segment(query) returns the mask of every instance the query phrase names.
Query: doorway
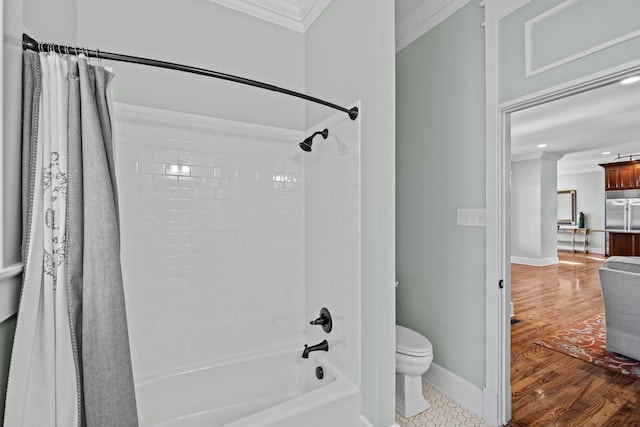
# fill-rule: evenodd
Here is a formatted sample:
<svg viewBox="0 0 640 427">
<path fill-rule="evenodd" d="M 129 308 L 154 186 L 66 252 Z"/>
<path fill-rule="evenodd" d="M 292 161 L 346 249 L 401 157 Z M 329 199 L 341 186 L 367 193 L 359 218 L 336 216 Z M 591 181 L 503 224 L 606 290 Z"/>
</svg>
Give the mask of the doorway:
<svg viewBox="0 0 640 427">
<path fill-rule="evenodd" d="M 497 125 L 495 135 L 488 130 L 488 136 L 495 136 L 497 147 L 487 147 L 487 161 L 488 167 L 493 159 L 496 163 L 496 176 L 487 178 L 487 202 L 488 218 L 491 208 L 496 210 L 496 228 L 493 234 L 487 228 L 488 290 L 491 285 L 491 274 L 496 273 L 494 277 L 503 278 L 504 287 L 500 297 L 492 301 L 489 294 L 487 300 L 487 309 L 496 309 L 498 321 L 501 326 L 494 332 L 487 328 L 487 342 L 499 344 L 497 373 L 488 371 L 487 378 L 493 373 L 497 375 L 498 403 L 498 421 L 505 421 L 511 419 L 510 353 L 509 331 L 510 311 L 508 307 L 511 300 L 510 264 L 511 254 L 511 196 L 510 189 L 511 157 L 511 124 L 512 114 L 549 103 L 584 93 L 616 83 L 626 77 L 640 73 L 640 64 L 622 70 L 605 72 L 570 83 L 561 88 L 554 88 L 544 93 L 499 106 L 494 118 L 488 113 L 488 125 L 492 117 Z M 492 255 L 497 255 L 498 261 L 495 266 L 489 260 Z M 492 187 L 496 194 L 491 194 Z"/>
<path fill-rule="evenodd" d="M 604 224 L 604 173 L 599 164 L 615 161 L 617 157 L 640 156 L 640 130 L 637 125 L 640 118 L 640 83 L 623 85 L 616 79 L 610 84 L 584 90 L 562 98 L 511 112 L 505 123 L 505 135 L 510 137 L 510 159 L 511 185 L 508 189 L 511 228 L 510 251 L 510 282 L 515 308 L 515 318 L 525 321 L 512 327 L 513 346 L 510 350 L 514 377 L 510 378 L 513 392 L 513 423 L 522 425 L 541 421 L 534 417 L 552 413 L 570 423 L 566 415 L 578 404 L 590 404 L 589 398 L 600 399 L 600 388 L 592 396 L 589 385 L 593 380 L 603 387 L 625 386 L 611 383 L 594 368 L 567 356 L 540 349 L 534 342 L 556 333 L 559 328 L 577 323 L 602 310 L 597 268 L 602 265 L 605 247 Z M 531 203 L 523 202 L 531 193 L 539 195 L 538 200 L 553 200 L 558 190 L 574 191 L 578 201 L 578 210 L 586 212 L 587 227 L 592 228 L 590 254 L 559 252 L 556 237 L 557 218 L 552 211 L 545 218 L 541 211 L 531 212 Z M 570 391 L 565 387 L 551 388 L 550 383 L 584 384 L 585 391 L 576 400 L 564 398 Z M 547 258 L 553 250 L 556 263 L 545 263 L 545 254 L 541 250 L 538 257 L 530 256 L 547 244 Z M 588 412 L 593 416 L 606 417 L 592 406 Z M 556 170 L 556 176 L 541 179 L 542 173 Z M 538 364 L 536 357 L 550 353 L 545 363 Z M 523 379 L 523 371 L 536 372 L 535 376 Z M 553 369 L 547 366 L 562 360 L 562 364 Z M 546 242 L 540 229 L 546 226 Z M 624 395 L 635 394 L 627 389 Z M 536 234 L 539 245 L 535 247 Z"/>
</svg>

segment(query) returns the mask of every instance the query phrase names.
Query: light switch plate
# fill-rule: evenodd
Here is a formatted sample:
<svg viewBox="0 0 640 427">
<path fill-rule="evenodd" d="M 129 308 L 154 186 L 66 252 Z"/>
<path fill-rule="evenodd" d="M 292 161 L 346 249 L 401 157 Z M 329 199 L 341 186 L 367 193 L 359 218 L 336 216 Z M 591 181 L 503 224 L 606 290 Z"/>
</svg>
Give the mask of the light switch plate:
<svg viewBox="0 0 640 427">
<path fill-rule="evenodd" d="M 486 226 L 486 209 L 457 209 L 457 226 L 475 226 L 482 227 Z"/>
</svg>

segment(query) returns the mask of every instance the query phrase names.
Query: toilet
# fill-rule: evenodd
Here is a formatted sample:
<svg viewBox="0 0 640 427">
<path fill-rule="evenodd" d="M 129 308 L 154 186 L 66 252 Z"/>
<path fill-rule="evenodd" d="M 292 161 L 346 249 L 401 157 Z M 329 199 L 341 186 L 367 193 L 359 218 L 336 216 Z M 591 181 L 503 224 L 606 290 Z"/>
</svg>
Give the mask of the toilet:
<svg viewBox="0 0 640 427">
<path fill-rule="evenodd" d="M 419 333 L 403 326 L 396 325 L 396 411 L 405 418 L 414 416 L 428 409 L 430 405 L 423 396 L 422 389 L 422 376 L 429 368 L 433 359 L 433 350 L 431 342 Z"/>
</svg>

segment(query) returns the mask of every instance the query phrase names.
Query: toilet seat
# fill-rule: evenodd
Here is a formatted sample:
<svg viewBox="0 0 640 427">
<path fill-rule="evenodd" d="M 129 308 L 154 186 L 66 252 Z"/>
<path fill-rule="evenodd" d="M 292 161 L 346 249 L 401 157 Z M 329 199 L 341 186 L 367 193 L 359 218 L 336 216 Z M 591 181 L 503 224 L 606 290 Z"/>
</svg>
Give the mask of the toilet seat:
<svg viewBox="0 0 640 427">
<path fill-rule="evenodd" d="M 416 357 L 424 357 L 432 355 L 433 349 L 431 342 L 426 338 L 417 332 L 405 327 L 396 324 L 396 353 L 404 354 L 404 355 Z"/>
</svg>

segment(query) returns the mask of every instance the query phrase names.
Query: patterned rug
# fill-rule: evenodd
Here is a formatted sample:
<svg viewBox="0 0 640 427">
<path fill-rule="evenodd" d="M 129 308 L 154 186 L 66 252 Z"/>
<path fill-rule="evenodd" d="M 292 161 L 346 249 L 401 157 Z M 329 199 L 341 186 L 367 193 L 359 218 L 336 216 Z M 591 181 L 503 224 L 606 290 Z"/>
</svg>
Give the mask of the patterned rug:
<svg viewBox="0 0 640 427">
<path fill-rule="evenodd" d="M 640 362 L 614 353 L 607 352 L 605 346 L 605 325 L 604 314 L 600 314 L 574 326 L 542 340 L 536 341 L 537 344 L 559 352 L 567 354 L 574 357 L 615 372 L 618 372 L 636 379 L 640 379 Z"/>
</svg>

